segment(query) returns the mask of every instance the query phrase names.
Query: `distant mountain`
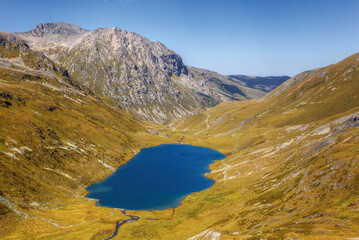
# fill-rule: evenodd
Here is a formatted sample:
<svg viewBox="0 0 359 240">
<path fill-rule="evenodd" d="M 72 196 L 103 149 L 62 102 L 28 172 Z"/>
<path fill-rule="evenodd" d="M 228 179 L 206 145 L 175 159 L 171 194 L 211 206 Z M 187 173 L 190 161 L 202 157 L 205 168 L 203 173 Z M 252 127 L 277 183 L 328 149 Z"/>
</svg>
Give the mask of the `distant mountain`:
<svg viewBox="0 0 359 240">
<path fill-rule="evenodd" d="M 289 76 L 283 76 L 275 77 L 277 76 L 261 77 L 241 75 L 222 75 L 218 73 L 209 70 L 192 67 L 187 67 L 189 70 L 191 76 L 196 79 L 196 78 L 200 79 L 213 87 L 217 91 L 223 94 L 233 98 L 233 100 L 246 100 L 250 99 L 259 98 L 265 95 L 271 91 L 290 78 Z"/>
<path fill-rule="evenodd" d="M 57 63 L 65 67 L 76 81 L 92 90 L 97 95 L 138 117 L 143 119 L 160 123 L 179 118 L 197 108 L 206 108 L 214 106 L 223 101 L 234 100 L 243 100 L 261 97 L 267 92 L 262 89 L 267 86 L 264 82 L 260 85 L 249 85 L 243 81 L 238 81 L 207 70 L 201 70 L 186 66 L 179 55 L 159 42 L 153 42 L 142 36 L 116 27 L 108 29 L 102 28 L 91 31 L 83 29 L 78 26 L 60 22 L 40 24 L 30 32 L 13 34 L 18 38 L 24 40 L 30 47 L 43 53 Z M 276 84 L 270 84 L 270 90 Z"/>
<path fill-rule="evenodd" d="M 237 75 L 228 75 L 227 78 L 232 81 L 241 85 L 252 89 L 256 89 L 261 91 L 264 93 L 268 93 L 272 91 L 281 84 L 291 78 L 288 76 L 277 76 L 259 77 L 255 76 Z"/>
</svg>

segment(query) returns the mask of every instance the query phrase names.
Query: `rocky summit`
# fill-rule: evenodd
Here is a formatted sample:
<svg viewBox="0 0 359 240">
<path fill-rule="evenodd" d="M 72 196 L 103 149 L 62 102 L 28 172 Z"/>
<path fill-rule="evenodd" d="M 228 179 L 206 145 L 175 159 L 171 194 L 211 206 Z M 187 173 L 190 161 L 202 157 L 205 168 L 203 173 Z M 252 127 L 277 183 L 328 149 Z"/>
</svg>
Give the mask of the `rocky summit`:
<svg viewBox="0 0 359 240">
<path fill-rule="evenodd" d="M 140 35 L 117 27 L 111 28 L 101 28 L 91 31 L 83 29 L 78 26 L 60 22 L 61 23 L 41 23 L 34 29 L 25 33 L 17 33 L 12 35 L 24 41 L 33 49 L 41 52 L 60 65 L 64 66 L 76 81 L 86 87 L 105 100 L 126 110 L 136 117 L 148 121 L 159 123 L 167 122 L 183 116 L 197 108 L 205 109 L 216 105 L 221 102 L 229 100 L 244 100 L 264 96 L 265 92 L 253 85 L 248 87 L 246 83 L 240 82 L 214 72 L 186 66 L 179 55 L 159 42 L 152 42 L 148 39 Z"/>
<path fill-rule="evenodd" d="M 0 239 L 187 239 L 197 240 L 204 239 L 358 239 L 359 232 L 359 52 L 335 64 L 300 73 L 284 82 L 286 77 L 256 77 L 237 75 L 226 76 L 207 70 L 186 66 L 178 55 L 160 43 L 154 43 L 139 35 L 118 28 L 89 30 L 65 23 L 41 24 L 29 32 L 16 34 L 0 32 Z M 214 185 L 205 190 L 192 193 L 183 199 L 179 207 L 162 210 L 142 211 L 101 207 L 92 199 L 86 197 L 88 187 L 108 177 L 144 148 L 171 143 L 180 143 L 212 148 L 225 154 L 226 158 L 211 164 L 210 171 L 205 176 L 216 181 Z M 152 183 L 157 176 L 152 170 L 148 182 Z M 143 174 L 138 173 L 134 177 L 143 178 Z M 169 123 L 162 123 L 177 118 Z"/>
</svg>

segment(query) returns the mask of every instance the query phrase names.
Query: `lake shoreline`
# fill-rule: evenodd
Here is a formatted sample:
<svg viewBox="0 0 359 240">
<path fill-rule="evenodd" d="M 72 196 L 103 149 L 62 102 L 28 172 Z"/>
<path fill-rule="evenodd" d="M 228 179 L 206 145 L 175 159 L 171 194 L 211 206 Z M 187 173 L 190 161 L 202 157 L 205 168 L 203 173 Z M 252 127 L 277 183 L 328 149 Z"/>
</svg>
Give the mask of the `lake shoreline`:
<svg viewBox="0 0 359 240">
<path fill-rule="evenodd" d="M 212 179 L 207 177 L 206 174 L 211 172 L 210 165 L 227 157 L 225 155 L 213 149 L 185 144 L 163 144 L 154 147 L 141 149 L 141 151 L 125 164 L 121 166 L 112 174 L 107 178 L 100 182 L 88 187 L 89 193 L 84 197 L 96 199 L 96 206 L 121 209 L 132 211 L 143 211 L 154 210 L 158 211 L 180 207 L 185 197 L 193 193 L 205 190 L 212 186 L 216 182 Z M 152 201 L 151 205 L 141 204 L 137 206 L 131 203 L 126 206 L 126 202 L 122 201 L 122 206 L 115 206 L 113 198 L 121 201 L 121 198 L 126 200 L 131 198 L 131 193 L 134 199 L 140 199 Z M 112 200 L 105 199 L 105 201 L 101 200 L 98 196 L 102 197 L 107 195 L 110 196 L 110 192 L 117 187 L 116 183 L 119 187 L 121 194 L 115 193 L 115 196 L 107 197 Z M 133 193 L 130 187 L 139 188 L 134 184 L 144 184 L 144 187 L 140 185 L 140 190 L 137 191 L 143 190 L 143 197 L 139 198 L 138 193 Z M 154 191 L 154 200 L 148 197 L 151 193 L 151 186 Z M 143 160 L 141 154 L 145 157 L 149 157 L 155 158 L 151 160 Z M 157 176 L 156 170 L 165 176 Z M 162 181 L 168 182 L 161 188 Z M 142 176 L 145 180 L 139 180 L 138 176 Z M 150 172 L 149 176 L 145 176 L 147 170 Z M 155 172 L 149 169 L 154 166 Z M 171 200 L 162 200 L 167 197 Z M 177 151 L 180 156 L 175 156 Z M 164 189 L 164 193 L 158 192 Z M 177 194 L 177 192 L 176 186 L 179 190 Z M 186 190 L 187 186 L 191 187 Z M 149 183 L 153 180 L 154 183 Z"/>
</svg>

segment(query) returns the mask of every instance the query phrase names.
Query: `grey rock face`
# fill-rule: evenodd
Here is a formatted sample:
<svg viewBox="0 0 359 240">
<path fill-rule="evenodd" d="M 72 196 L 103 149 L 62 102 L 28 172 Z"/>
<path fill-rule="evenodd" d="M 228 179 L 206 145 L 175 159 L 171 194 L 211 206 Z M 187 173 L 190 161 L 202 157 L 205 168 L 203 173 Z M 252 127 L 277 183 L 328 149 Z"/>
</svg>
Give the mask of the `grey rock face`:
<svg viewBox="0 0 359 240">
<path fill-rule="evenodd" d="M 22 65 L 34 70 L 40 70 L 44 72 L 51 72 L 62 76 L 66 78 L 70 81 L 67 70 L 64 68 L 55 64 L 55 62 L 45 56 L 44 53 L 37 51 L 32 51 L 28 45 L 24 42 L 18 39 L 14 36 L 6 33 L 0 32 L 0 59 L 17 59 L 18 63 L 20 61 Z"/>
<path fill-rule="evenodd" d="M 197 108 L 207 108 L 215 105 L 222 101 L 231 100 L 242 100 L 251 98 L 250 89 L 228 79 L 220 74 L 204 70 L 186 67 L 180 56 L 159 42 L 152 42 L 148 39 L 135 33 L 115 27 L 110 29 L 100 28 L 92 31 L 81 29 L 80 27 L 64 23 L 47 23 L 40 24 L 34 29 L 28 32 L 15 34 L 15 36 L 24 40 L 34 49 L 42 52 L 51 59 L 65 67 L 76 81 L 92 90 L 96 94 L 126 110 L 132 114 L 143 119 L 160 123 L 166 122 L 180 117 Z"/>
<path fill-rule="evenodd" d="M 46 34 L 53 34 L 72 35 L 78 35 L 83 33 L 87 31 L 83 29 L 78 26 L 73 25 L 61 22 L 59 23 L 48 23 L 42 24 L 44 23 L 39 23 L 36 28 L 31 30 L 29 33 L 34 36 L 36 37 L 40 37 L 45 35 Z"/>
</svg>

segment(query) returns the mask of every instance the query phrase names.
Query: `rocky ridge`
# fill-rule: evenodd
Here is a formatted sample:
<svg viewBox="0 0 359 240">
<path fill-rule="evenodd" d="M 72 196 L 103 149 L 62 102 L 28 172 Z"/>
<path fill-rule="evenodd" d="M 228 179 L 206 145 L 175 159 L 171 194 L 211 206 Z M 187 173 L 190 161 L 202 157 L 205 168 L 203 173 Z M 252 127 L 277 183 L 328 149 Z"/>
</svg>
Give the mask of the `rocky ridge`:
<svg viewBox="0 0 359 240">
<path fill-rule="evenodd" d="M 127 162 L 145 143 L 160 144 L 150 132 L 139 122 L 130 117 L 126 112 L 102 101 L 85 89 L 73 83 L 66 70 L 45 56 L 42 52 L 34 51 L 24 42 L 10 34 L 0 33 L 0 172 L 0 239 L 6 239 L 10 238 L 21 239 L 37 238 L 35 232 L 40 229 L 50 228 L 61 229 L 71 228 L 89 222 L 88 219 L 77 218 L 71 209 L 71 215 L 65 216 L 63 209 L 77 203 L 96 208 L 95 201 L 84 198 L 87 186 L 99 181 L 113 172 L 119 166 Z M 65 222 L 51 217 L 48 213 L 56 209 L 62 209 L 60 215 L 65 221 L 79 219 L 79 223 Z M 95 211 L 105 217 L 111 216 L 111 212 L 99 209 Z M 73 237 L 60 237 L 64 239 L 73 239 Z M 75 211 L 80 211 L 77 206 Z"/>
<path fill-rule="evenodd" d="M 138 34 L 116 27 L 107 29 L 101 28 L 91 31 L 82 29 L 78 26 L 65 23 L 40 23 L 36 28 L 28 32 L 13 34 L 18 38 L 23 40 L 32 48 L 42 52 L 51 59 L 65 67 L 76 81 L 92 90 L 95 94 L 124 109 L 140 118 L 154 122 L 161 123 L 178 118 L 197 108 L 206 109 L 226 100 L 243 100 L 262 96 L 266 93 L 247 87 L 242 83 L 230 80 L 226 77 L 210 71 L 188 67 L 184 64 L 180 56 L 159 42 L 152 42 L 148 39 Z"/>
<path fill-rule="evenodd" d="M 0 43 L 0 239 L 100 239 L 111 238 L 115 232 L 120 239 L 203 239 L 355 239 L 359 233 L 359 160 L 358 156 L 359 134 L 359 99 L 358 95 L 359 53 L 351 56 L 336 64 L 301 73 L 287 81 L 265 97 L 257 100 L 224 102 L 206 111 L 198 111 L 166 126 L 154 126 L 149 130 L 146 125 L 134 120 L 122 110 L 100 101 L 89 93 L 72 83 L 72 74 L 66 74 L 65 68 L 60 66 L 39 48 L 33 52 L 32 46 L 19 35 L 1 34 Z M 106 177 L 141 149 L 148 146 L 176 142 L 214 148 L 226 154 L 227 158 L 213 164 L 207 176 L 217 181 L 210 189 L 189 195 L 178 208 L 161 211 L 123 212 L 117 209 L 97 207 L 94 201 L 84 198 L 86 192 L 85 187 Z M 226 81 L 219 75 L 209 71 L 187 67 L 188 80 L 183 86 L 194 84 L 190 79 L 212 85 L 223 86 L 215 89 L 224 93 Z M 65 25 L 55 31 L 72 32 Z M 186 74 L 181 72 L 180 76 L 172 75 L 177 82 Z M 122 222 L 128 223 L 117 232 L 116 227 Z M 42 34 L 41 27 L 34 34 Z M 137 221 L 131 221 L 135 215 L 139 217 Z"/>
</svg>

